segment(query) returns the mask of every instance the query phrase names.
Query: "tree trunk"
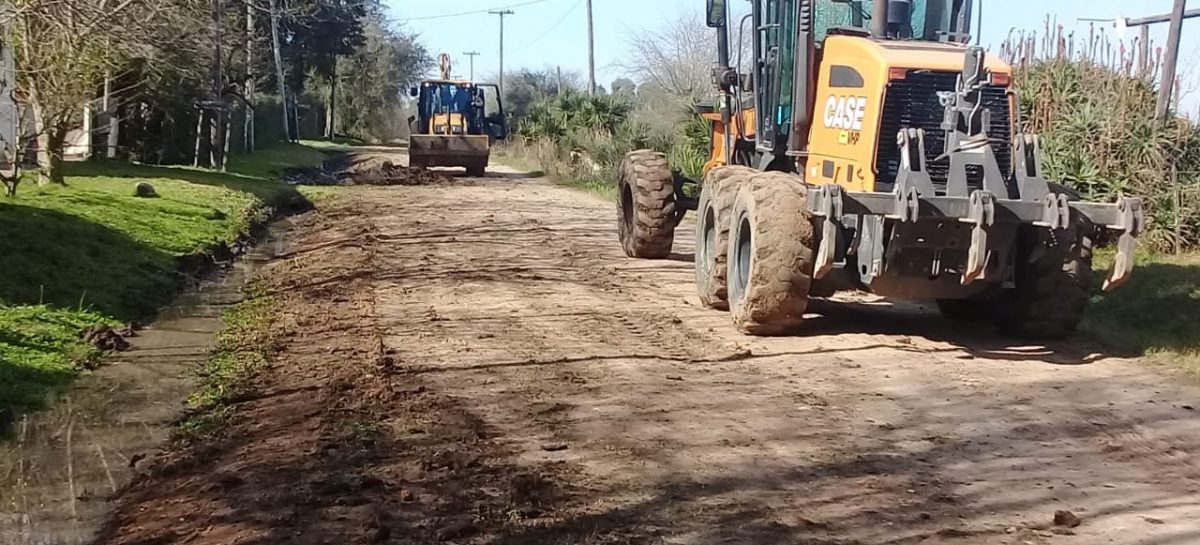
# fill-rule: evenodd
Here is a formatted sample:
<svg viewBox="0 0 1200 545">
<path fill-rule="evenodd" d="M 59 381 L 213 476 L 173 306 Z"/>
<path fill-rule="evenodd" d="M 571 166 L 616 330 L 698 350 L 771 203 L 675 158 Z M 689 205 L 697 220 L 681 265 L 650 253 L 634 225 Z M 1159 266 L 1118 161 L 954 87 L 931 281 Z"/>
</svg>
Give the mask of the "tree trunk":
<svg viewBox="0 0 1200 545">
<path fill-rule="evenodd" d="M 38 135 L 38 144 L 39 186 L 66 185 L 63 171 L 63 161 L 67 130 L 61 126 L 50 126 Z"/>
<path fill-rule="evenodd" d="M 279 90 L 282 107 L 282 115 L 284 135 L 286 141 L 291 141 L 291 131 L 289 125 L 288 98 L 287 88 L 281 56 L 279 32 L 279 19 L 278 0 L 270 0 L 270 15 L 273 53 L 276 69 L 277 85 Z"/>
<path fill-rule="evenodd" d="M 254 5 L 252 1 L 246 0 L 246 54 L 247 78 L 245 92 L 245 98 L 248 106 L 245 110 L 244 128 L 243 129 L 244 149 L 246 153 L 253 152 L 255 147 L 254 138 L 254 127 L 255 119 L 254 112 L 256 85 L 256 73 L 254 63 Z"/>
<path fill-rule="evenodd" d="M 333 71 L 329 81 L 329 92 L 326 116 L 326 139 L 333 140 L 336 136 L 336 119 L 337 97 L 337 84 L 338 80 L 337 73 L 337 61 L 335 56 L 333 64 Z"/>
<path fill-rule="evenodd" d="M 201 161 L 202 144 L 204 136 L 205 126 L 205 111 L 201 109 L 197 111 L 198 120 L 196 127 L 196 136 L 194 150 L 193 167 L 199 167 Z"/>
<path fill-rule="evenodd" d="M 37 145 L 37 163 L 39 168 L 38 185 L 43 186 L 65 183 L 61 169 L 66 134 L 66 130 L 57 126 L 49 117 L 44 107 L 37 100 L 36 92 L 30 94 L 30 107 L 33 112 Z"/>
</svg>

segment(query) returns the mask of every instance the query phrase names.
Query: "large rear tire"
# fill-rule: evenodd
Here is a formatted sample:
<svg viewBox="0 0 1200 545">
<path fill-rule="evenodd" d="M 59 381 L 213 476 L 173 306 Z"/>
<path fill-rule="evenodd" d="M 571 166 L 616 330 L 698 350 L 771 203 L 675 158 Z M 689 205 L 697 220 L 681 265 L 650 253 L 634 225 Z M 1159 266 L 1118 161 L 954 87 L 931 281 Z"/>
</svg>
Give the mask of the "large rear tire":
<svg viewBox="0 0 1200 545">
<path fill-rule="evenodd" d="M 726 274 L 729 231 L 731 223 L 729 218 L 739 187 L 759 171 L 743 166 L 721 166 L 713 169 L 705 176 L 697 210 L 694 263 L 697 292 L 702 303 L 709 307 L 724 310 L 728 310 Z"/>
<path fill-rule="evenodd" d="M 740 331 L 753 335 L 778 335 L 787 333 L 801 324 L 807 308 L 814 264 L 814 229 L 811 216 L 806 207 L 806 186 L 799 176 L 775 172 L 767 172 L 754 175 L 738 190 L 730 218 L 727 272 L 729 304 L 734 324 Z"/>
<path fill-rule="evenodd" d="M 637 150 L 627 154 L 618 169 L 618 234 L 625 254 L 630 257 L 656 259 L 669 257 L 672 248 L 675 228 L 679 220 L 677 211 L 673 179 L 665 154 L 648 150 Z"/>
<path fill-rule="evenodd" d="M 1052 233 L 1034 227 L 1022 227 L 1019 236 L 1015 280 L 1016 287 L 1005 291 L 997 301 L 995 317 L 998 328 L 1007 334 L 1022 338 L 1045 340 L 1061 339 L 1074 333 L 1082 320 L 1090 297 L 1092 282 L 1093 226 L 1084 218 L 1078 216 L 1072 229 Z"/>
</svg>

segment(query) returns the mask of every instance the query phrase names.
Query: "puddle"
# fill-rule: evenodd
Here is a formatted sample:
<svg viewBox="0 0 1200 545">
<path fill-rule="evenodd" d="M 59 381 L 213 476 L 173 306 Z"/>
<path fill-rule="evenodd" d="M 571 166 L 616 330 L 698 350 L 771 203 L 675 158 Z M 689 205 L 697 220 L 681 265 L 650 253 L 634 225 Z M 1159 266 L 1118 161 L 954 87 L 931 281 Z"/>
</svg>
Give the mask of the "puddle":
<svg viewBox="0 0 1200 545">
<path fill-rule="evenodd" d="M 152 453 L 171 433 L 170 425 L 180 414 L 194 383 L 189 373 L 204 360 L 221 325 L 220 316 L 230 306 L 241 300 L 242 287 L 262 264 L 283 252 L 286 235 L 290 232 L 291 223 L 286 218 L 272 225 L 260 243 L 231 267 L 216 274 L 184 293 L 151 324 L 131 340 L 131 350 L 111 355 L 106 365 L 80 380 L 53 408 L 15 421 L 13 439 L 0 445 L 0 543 L 7 545 L 74 545 L 90 542 L 107 513 L 106 498 L 132 478 L 136 461 Z"/>
</svg>

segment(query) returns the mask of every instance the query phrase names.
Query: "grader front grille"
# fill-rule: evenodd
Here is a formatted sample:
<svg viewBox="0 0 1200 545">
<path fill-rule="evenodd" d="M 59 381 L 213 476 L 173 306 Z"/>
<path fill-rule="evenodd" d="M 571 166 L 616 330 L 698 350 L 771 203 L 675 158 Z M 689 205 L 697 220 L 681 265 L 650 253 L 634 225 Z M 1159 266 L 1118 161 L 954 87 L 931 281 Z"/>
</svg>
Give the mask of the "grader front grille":
<svg viewBox="0 0 1200 545">
<path fill-rule="evenodd" d="M 945 109 L 939 101 L 938 92 L 954 92 L 959 72 L 946 72 L 910 71 L 905 79 L 891 82 L 887 89 L 883 106 L 880 137 L 877 147 L 878 191 L 891 191 L 900 167 L 900 150 L 897 144 L 897 135 L 902 128 L 924 129 L 925 133 L 927 168 L 939 196 L 945 192 L 949 163 L 948 159 L 937 159 L 944 153 L 945 133 L 941 127 Z M 983 91 L 983 106 L 991 110 L 991 124 L 989 133 L 1001 172 L 1011 173 L 1012 156 L 1011 114 L 1006 87 L 990 85 Z M 973 189 L 982 188 L 982 173 L 968 170 L 969 186 Z"/>
</svg>

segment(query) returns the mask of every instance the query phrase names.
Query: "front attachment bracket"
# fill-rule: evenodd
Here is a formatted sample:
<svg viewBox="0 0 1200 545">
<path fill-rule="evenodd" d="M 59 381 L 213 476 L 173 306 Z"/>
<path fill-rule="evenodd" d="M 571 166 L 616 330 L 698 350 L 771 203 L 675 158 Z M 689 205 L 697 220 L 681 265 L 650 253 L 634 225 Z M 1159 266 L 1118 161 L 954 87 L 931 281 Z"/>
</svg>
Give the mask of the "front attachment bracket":
<svg viewBox="0 0 1200 545">
<path fill-rule="evenodd" d="M 1127 281 L 1133 270 L 1138 237 L 1144 227 L 1144 213 L 1141 199 L 1122 197 L 1117 199 L 1118 219 L 1118 224 L 1114 226 L 1120 233 L 1117 245 L 1117 251 L 1113 265 L 1104 283 L 1103 290 L 1108 291 L 1117 287 Z"/>
<path fill-rule="evenodd" d="M 820 185 L 817 199 L 815 215 L 823 218 L 822 234 L 818 249 L 813 276 L 816 280 L 823 278 L 834 268 L 836 258 L 838 237 L 840 232 L 839 223 L 843 215 L 843 208 L 842 187 L 835 184 Z"/>
<path fill-rule="evenodd" d="M 1048 184 L 1042 173 L 1040 138 L 1036 135 L 1028 134 L 1021 134 L 1016 139 L 1014 148 L 1015 162 L 1015 178 L 1020 199 L 1030 201 L 1040 201 L 1050 193 Z"/>
<path fill-rule="evenodd" d="M 1048 228 L 1052 230 L 1067 229 L 1071 224 L 1071 209 L 1069 200 L 1067 195 L 1059 193 L 1049 193 L 1043 197 L 1043 216 L 1040 222 L 1035 222 L 1035 225 Z"/>
<path fill-rule="evenodd" d="M 983 190 L 977 190 L 971 193 L 968 216 L 961 221 L 973 224 L 967 263 L 962 275 L 961 284 L 965 286 L 979 279 L 984 279 L 989 257 L 988 246 L 988 232 L 995 223 L 996 212 L 994 195 L 990 192 Z"/>
<path fill-rule="evenodd" d="M 896 187 L 899 193 L 908 193 L 910 189 L 915 190 L 918 195 L 925 196 L 935 196 L 935 189 L 926 167 L 925 133 L 922 129 L 903 128 L 898 134 L 898 144 L 901 150 L 899 169 L 896 180 Z"/>
</svg>

